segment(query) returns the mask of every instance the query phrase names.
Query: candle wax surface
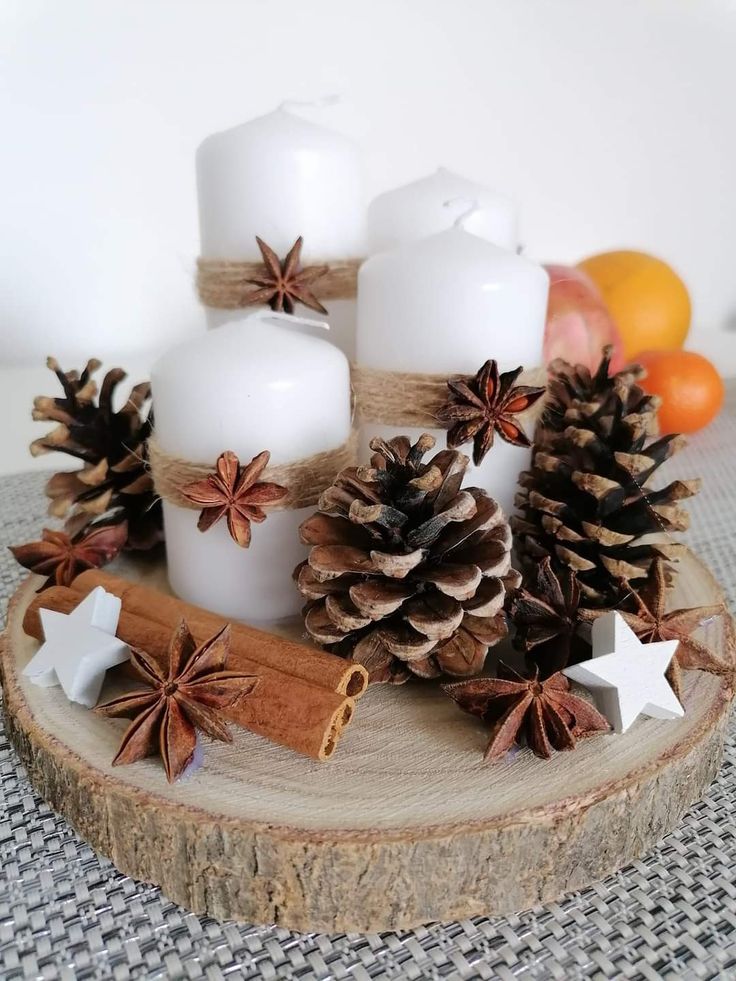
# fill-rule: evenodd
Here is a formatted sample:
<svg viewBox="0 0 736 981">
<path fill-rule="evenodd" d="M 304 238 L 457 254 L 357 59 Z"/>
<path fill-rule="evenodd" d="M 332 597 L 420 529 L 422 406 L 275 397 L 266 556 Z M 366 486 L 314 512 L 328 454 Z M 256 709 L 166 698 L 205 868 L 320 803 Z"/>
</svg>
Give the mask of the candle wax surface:
<svg viewBox="0 0 736 981">
<path fill-rule="evenodd" d="M 341 350 L 350 361 L 355 360 L 355 333 L 356 299 L 335 299 L 327 301 L 328 315 L 323 315 L 300 304 L 296 306 L 295 315 L 309 318 L 322 317 L 329 321 L 329 333 L 326 333 L 324 339 Z M 219 327 L 236 319 L 247 319 L 255 311 L 266 311 L 270 308 L 263 306 L 245 308 L 241 311 L 223 310 L 207 308 L 207 321 L 209 328 Z"/>
<path fill-rule="evenodd" d="M 255 236 L 260 236 L 283 258 L 298 236 L 304 236 L 303 261 L 358 258 L 365 253 L 365 198 L 362 160 L 357 146 L 345 136 L 307 121 L 281 108 L 271 113 L 205 139 L 198 149 L 196 159 L 202 256 L 247 261 L 261 259 Z"/>
<path fill-rule="evenodd" d="M 152 385 L 156 407 L 156 438 L 164 451 L 194 463 L 214 464 L 218 454 L 231 449 L 244 464 L 264 449 L 271 451 L 271 465 L 291 462 L 341 445 L 349 436 L 351 426 L 349 365 L 343 354 L 310 329 L 251 320 L 227 324 L 167 353 L 153 368 Z M 198 512 L 163 502 L 169 574 L 172 589 L 184 599 L 235 619 L 263 621 L 295 615 L 302 604 L 290 574 L 307 552 L 298 540 L 298 526 L 312 509 L 272 511 L 262 524 L 253 524 L 251 547 L 243 550 L 230 539 L 224 519 L 204 534 L 197 529 Z"/>
<path fill-rule="evenodd" d="M 196 159 L 201 247 L 202 257 L 261 262 L 256 236 L 266 242 L 283 261 L 298 237 L 303 236 L 302 264 L 359 258 L 365 255 L 365 198 L 363 164 L 359 147 L 346 137 L 281 109 L 205 139 L 198 149 Z M 328 339 L 352 359 L 355 352 L 355 299 L 342 299 L 327 302 L 332 333 Z M 217 327 L 230 320 L 248 317 L 253 307 L 238 311 L 207 309 L 208 327 Z M 297 311 L 309 317 L 306 307 Z M 319 283 L 313 290 L 319 297 Z"/>
<path fill-rule="evenodd" d="M 504 369 L 521 365 L 531 368 L 541 363 L 549 280 L 541 265 L 484 241 L 462 229 L 454 228 L 368 259 L 359 271 L 357 358 L 362 365 L 392 370 L 437 373 L 475 372 L 489 358 L 495 358 Z"/>
<path fill-rule="evenodd" d="M 393 249 L 403 244 L 421 239 L 451 227 L 458 216 L 476 204 L 479 210 L 466 219 L 463 226 L 467 231 L 510 251 L 515 251 L 518 245 L 517 212 L 514 203 L 507 197 L 455 174 L 444 168 L 439 168 L 435 173 L 380 195 L 373 200 L 368 208 L 367 227 L 369 254 Z"/>
</svg>

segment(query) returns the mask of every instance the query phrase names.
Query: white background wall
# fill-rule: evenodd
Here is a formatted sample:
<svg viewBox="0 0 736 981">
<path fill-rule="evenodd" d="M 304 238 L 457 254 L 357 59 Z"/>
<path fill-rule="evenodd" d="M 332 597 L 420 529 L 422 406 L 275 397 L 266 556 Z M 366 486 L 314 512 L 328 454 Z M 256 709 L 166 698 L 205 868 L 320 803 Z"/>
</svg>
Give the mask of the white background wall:
<svg viewBox="0 0 736 981">
<path fill-rule="evenodd" d="M 0 0 L 0 364 L 22 366 L 1 371 L 6 402 L 22 367 L 53 352 L 69 366 L 94 353 L 144 367 L 152 353 L 204 324 L 192 288 L 197 232 L 193 153 L 203 136 L 269 110 L 283 99 L 342 93 L 342 105 L 305 114 L 354 135 L 365 147 L 370 194 L 423 175 L 441 164 L 513 195 L 522 207 L 522 237 L 528 253 L 541 260 L 573 261 L 590 252 L 615 247 L 636 247 L 657 253 L 678 267 L 694 293 L 695 325 L 689 345 L 717 357 L 723 370 L 736 374 L 736 304 L 736 130 L 733 113 L 736 84 L 736 3 L 722 0 L 216 0 Z M 3 458 L 20 467 L 27 433 L 17 421 L 19 405 L 11 423 L 4 405 Z"/>
</svg>

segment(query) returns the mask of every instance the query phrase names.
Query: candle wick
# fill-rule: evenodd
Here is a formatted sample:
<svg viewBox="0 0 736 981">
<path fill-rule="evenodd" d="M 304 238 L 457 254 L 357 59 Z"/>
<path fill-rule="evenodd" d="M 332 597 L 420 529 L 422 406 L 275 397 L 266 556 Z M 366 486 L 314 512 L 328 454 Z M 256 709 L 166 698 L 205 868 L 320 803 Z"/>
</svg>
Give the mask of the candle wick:
<svg viewBox="0 0 736 981">
<path fill-rule="evenodd" d="M 468 219 L 482 210 L 477 199 L 461 196 L 447 200 L 443 204 L 444 208 L 459 204 L 465 204 L 466 208 L 455 219 L 453 223 L 454 228 L 464 229 Z"/>
<path fill-rule="evenodd" d="M 294 108 L 318 108 L 329 107 L 340 103 L 342 99 L 341 95 L 337 93 L 332 93 L 317 98 L 313 100 L 300 100 L 288 99 L 283 101 L 279 104 L 278 109 L 288 111 Z"/>
</svg>

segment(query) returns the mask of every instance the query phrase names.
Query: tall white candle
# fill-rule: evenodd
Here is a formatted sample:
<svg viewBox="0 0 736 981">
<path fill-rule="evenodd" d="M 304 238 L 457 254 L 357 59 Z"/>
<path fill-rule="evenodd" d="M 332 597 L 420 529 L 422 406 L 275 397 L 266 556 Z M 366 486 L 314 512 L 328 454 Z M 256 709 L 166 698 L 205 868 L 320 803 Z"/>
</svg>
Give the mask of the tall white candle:
<svg viewBox="0 0 736 981">
<path fill-rule="evenodd" d="M 307 121 L 282 108 L 234 128 L 208 137 L 198 148 L 196 160 L 202 257 L 260 262 L 256 236 L 264 240 L 283 259 L 300 234 L 305 239 L 301 257 L 304 265 L 326 260 L 362 258 L 365 253 L 365 201 L 361 155 L 356 145 L 344 136 Z M 354 352 L 355 300 L 331 300 L 327 303 L 332 339 L 351 358 Z M 213 326 L 251 312 L 209 310 L 208 323 Z"/>
<path fill-rule="evenodd" d="M 458 226 L 413 243 L 370 257 L 359 272 L 357 343 L 357 358 L 360 365 L 387 370 L 445 374 L 474 374 L 488 358 L 496 359 L 502 372 L 523 365 L 529 369 L 541 365 L 549 277 L 540 265 L 483 240 Z M 493 447 L 479 467 L 469 469 L 469 479 L 490 492 L 507 511 L 511 508 L 518 474 L 528 463 L 528 452 L 508 444 L 496 435 Z M 363 453 L 371 435 L 394 435 L 397 428 L 367 424 L 362 435 Z M 431 430 L 441 446 L 445 446 L 445 431 Z M 422 430 L 402 427 L 413 438 Z M 471 447 L 462 448 L 470 456 Z"/>
<path fill-rule="evenodd" d="M 516 251 L 518 245 L 517 212 L 514 203 L 506 196 L 455 174 L 444 168 L 439 168 L 435 173 L 380 195 L 370 203 L 367 221 L 369 254 L 392 249 L 406 243 L 420 239 L 450 227 L 455 213 L 448 211 L 445 203 L 457 198 L 475 201 L 478 210 L 465 221 L 465 228 L 477 236 L 511 251 Z"/>
<path fill-rule="evenodd" d="M 276 323 L 260 312 L 243 321 L 232 322 L 168 352 L 153 368 L 152 383 L 156 409 L 156 438 L 163 451 L 196 463 L 214 463 L 220 453 L 231 449 L 244 464 L 265 449 L 271 451 L 271 465 L 285 464 L 339 446 L 348 438 L 351 426 L 349 365 L 344 355 L 334 346 L 292 324 Z M 297 613 L 302 602 L 290 576 L 307 551 L 298 542 L 297 528 L 310 509 L 279 510 L 269 513 L 264 523 L 253 525 L 251 547 L 243 550 L 230 537 L 223 520 L 204 533 L 197 529 L 198 512 L 163 502 L 169 578 L 173 591 L 184 599 L 233 618 L 255 621 L 279 619 Z"/>
</svg>

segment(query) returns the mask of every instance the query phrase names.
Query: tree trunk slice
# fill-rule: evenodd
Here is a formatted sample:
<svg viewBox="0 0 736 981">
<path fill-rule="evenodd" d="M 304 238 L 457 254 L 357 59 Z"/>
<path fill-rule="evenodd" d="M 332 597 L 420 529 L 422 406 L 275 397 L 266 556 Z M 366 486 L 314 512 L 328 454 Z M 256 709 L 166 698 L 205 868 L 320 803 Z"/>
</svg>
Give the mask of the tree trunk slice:
<svg viewBox="0 0 736 981">
<path fill-rule="evenodd" d="M 485 729 L 431 684 L 371 688 L 358 707 L 355 722 L 330 763 L 314 763 L 239 729 L 233 745 L 206 744 L 203 765 L 189 778 L 169 787 L 158 759 L 112 769 L 110 764 L 127 723 L 103 718 L 66 701 L 60 689 L 36 688 L 20 673 L 38 645 L 22 633 L 23 613 L 39 580 L 22 585 L 11 602 L 2 660 L 5 709 L 10 737 L 36 789 L 93 846 L 124 873 L 159 886 L 168 897 L 195 912 L 303 930 L 367 932 L 408 928 L 427 922 L 518 911 L 578 889 L 636 859 L 677 826 L 688 807 L 699 798 L 719 769 L 732 691 L 729 680 L 691 671 L 684 675 L 685 718 L 674 721 L 639 719 L 627 734 L 595 737 L 545 763 L 525 749 L 496 764 L 484 764 Z M 709 571 L 690 552 L 683 559 L 672 604 L 680 607 L 721 602 L 722 593 Z M 700 637 L 722 658 L 733 664 L 734 636 L 731 618 L 726 614 L 700 629 Z M 108 681 L 103 698 L 115 693 L 115 681 Z"/>
</svg>

